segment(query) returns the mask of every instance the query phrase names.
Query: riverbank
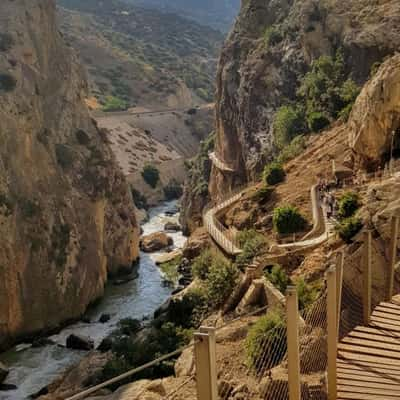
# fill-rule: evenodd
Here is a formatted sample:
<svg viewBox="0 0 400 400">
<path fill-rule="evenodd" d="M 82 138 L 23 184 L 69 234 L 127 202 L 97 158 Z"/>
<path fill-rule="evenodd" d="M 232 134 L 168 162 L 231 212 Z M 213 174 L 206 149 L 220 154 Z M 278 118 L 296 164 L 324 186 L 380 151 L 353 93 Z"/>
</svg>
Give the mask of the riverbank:
<svg viewBox="0 0 400 400">
<path fill-rule="evenodd" d="M 173 288 L 165 286 L 161 272 L 154 262 L 161 253 L 141 254 L 138 269 L 138 278 L 121 285 L 115 285 L 111 282 L 107 285 L 103 299 L 88 311 L 84 319 L 90 323 L 81 321 L 65 328 L 57 334 L 50 337 L 54 344 L 36 348 L 23 343 L 0 355 L 0 360 L 10 367 L 10 373 L 5 383 L 17 386 L 17 390 L 6 392 L 0 392 L 0 400 L 25 400 L 30 395 L 37 392 L 52 382 L 68 368 L 78 363 L 87 353 L 64 348 L 66 339 L 71 333 L 90 337 L 96 346 L 116 328 L 119 321 L 125 318 L 141 319 L 147 316 L 153 315 L 154 311 L 170 297 Z M 142 227 L 144 235 L 163 230 L 166 222 L 178 222 L 177 201 L 172 201 L 151 209 L 149 213 L 149 220 Z M 168 233 L 173 239 L 175 248 L 182 248 L 186 241 L 181 232 Z M 102 314 L 109 314 L 112 318 L 105 323 L 98 322 Z"/>
</svg>

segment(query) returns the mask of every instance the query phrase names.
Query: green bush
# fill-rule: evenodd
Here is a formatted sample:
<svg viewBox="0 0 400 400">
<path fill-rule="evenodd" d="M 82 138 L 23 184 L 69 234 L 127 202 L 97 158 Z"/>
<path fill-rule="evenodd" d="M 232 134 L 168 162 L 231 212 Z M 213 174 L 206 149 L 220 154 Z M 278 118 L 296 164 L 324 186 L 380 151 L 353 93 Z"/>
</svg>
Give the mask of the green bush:
<svg viewBox="0 0 400 400">
<path fill-rule="evenodd" d="M 299 310 L 304 310 L 309 308 L 317 299 L 319 295 L 319 287 L 306 283 L 303 278 L 299 279 L 296 284 L 298 297 L 299 306 Z"/>
<path fill-rule="evenodd" d="M 360 199 L 357 193 L 352 192 L 348 192 L 344 194 L 343 195 L 339 201 L 339 211 L 338 215 L 340 219 L 345 219 L 353 216 L 359 208 L 361 204 L 360 203 Z"/>
<path fill-rule="evenodd" d="M 142 176 L 146 183 L 153 188 L 156 188 L 160 178 L 159 171 L 156 167 L 150 164 L 148 164 L 143 167 L 142 174 Z"/>
<path fill-rule="evenodd" d="M 266 241 L 264 236 L 253 229 L 248 229 L 250 230 L 245 230 L 238 233 L 237 238 L 242 251 L 236 258 L 236 265 L 241 269 L 252 263 L 253 259 L 257 256 L 261 254 L 264 249 L 266 245 Z"/>
<path fill-rule="evenodd" d="M 205 280 L 207 278 L 211 264 L 212 264 L 214 257 L 213 253 L 208 249 L 204 250 L 203 250 L 201 254 L 193 261 L 192 268 L 192 272 L 193 276 L 201 280 Z"/>
<path fill-rule="evenodd" d="M 285 322 L 280 312 L 276 311 L 270 311 L 264 316 L 260 317 L 256 323 L 249 330 L 245 343 L 246 360 L 249 368 L 257 371 L 260 365 L 262 359 L 264 370 L 270 369 L 279 364 L 282 360 L 286 352 L 286 339 L 281 337 L 284 332 Z"/>
<path fill-rule="evenodd" d="M 276 113 L 273 125 L 274 137 L 275 143 L 278 148 L 282 149 L 286 146 L 298 135 L 305 132 L 304 114 L 298 109 L 290 105 L 286 105 L 279 108 Z"/>
<path fill-rule="evenodd" d="M 344 219 L 336 226 L 336 230 L 343 241 L 348 244 L 352 243 L 352 238 L 362 229 L 363 225 L 363 224 L 360 218 L 356 217 L 351 217 L 349 218 Z"/>
<path fill-rule="evenodd" d="M 304 136 L 303 135 L 299 135 L 294 138 L 290 143 L 290 144 L 286 146 L 281 150 L 279 155 L 277 159 L 277 162 L 283 164 L 287 162 L 300 155 L 306 148 L 306 141 Z"/>
<path fill-rule="evenodd" d="M 264 186 L 259 189 L 252 195 L 252 199 L 258 203 L 263 204 L 264 204 L 270 200 L 273 192 L 273 189 L 267 186 Z"/>
<path fill-rule="evenodd" d="M 280 234 L 289 234 L 299 232 L 303 230 L 306 226 L 306 221 L 304 217 L 300 213 L 296 207 L 288 205 L 275 208 L 273 215 L 273 221 L 274 229 Z"/>
<path fill-rule="evenodd" d="M 141 329 L 141 323 L 139 320 L 131 318 L 126 318 L 119 321 L 118 325 L 120 332 L 124 335 L 131 335 L 137 332 Z"/>
<path fill-rule="evenodd" d="M 360 90 L 356 83 L 350 79 L 346 79 L 346 69 L 342 52 L 338 51 L 335 57 L 326 56 L 322 56 L 313 62 L 310 70 L 303 78 L 297 95 L 306 103 L 306 112 L 309 128 L 317 132 L 327 126 L 327 121 L 332 118 L 337 118 L 341 113 L 346 114 L 358 95 Z"/>
<path fill-rule="evenodd" d="M 266 278 L 277 288 L 279 289 L 281 293 L 285 294 L 287 287 L 290 285 L 291 281 L 285 270 L 278 264 L 276 264 L 272 267 L 271 271 L 266 271 L 265 274 Z"/>
<path fill-rule="evenodd" d="M 191 289 L 181 298 L 172 300 L 168 309 L 167 320 L 175 324 L 176 325 L 186 329 L 197 328 L 205 314 L 207 309 L 207 299 L 206 295 L 202 290 L 196 289 Z"/>
<path fill-rule="evenodd" d="M 183 194 L 183 189 L 182 185 L 178 183 L 175 179 L 172 179 L 163 189 L 166 200 L 170 200 L 179 199 Z"/>
<path fill-rule="evenodd" d="M 273 46 L 280 43 L 283 39 L 283 36 L 278 26 L 271 26 L 266 29 L 266 30 L 264 34 L 264 38 L 266 46 Z"/>
<path fill-rule="evenodd" d="M 127 102 L 117 97 L 113 96 L 107 96 L 105 99 L 105 103 L 103 107 L 103 111 L 106 112 L 124 111 L 128 109 L 128 105 Z"/>
<path fill-rule="evenodd" d="M 160 269 L 162 272 L 164 276 L 165 281 L 175 284 L 178 282 L 180 275 L 178 271 L 178 266 L 181 264 L 182 260 L 182 256 L 179 256 L 174 259 L 168 262 L 163 263 L 160 265 Z"/>
<path fill-rule="evenodd" d="M 0 73 L 0 93 L 3 92 L 9 92 L 15 89 L 17 81 L 16 80 L 12 75 L 5 73 Z"/>
<path fill-rule="evenodd" d="M 230 262 L 220 259 L 221 260 L 214 261 L 210 267 L 208 275 L 205 284 L 206 292 L 210 306 L 217 308 L 226 301 L 236 284 L 239 274 L 237 267 Z"/>
<path fill-rule="evenodd" d="M 140 192 L 134 188 L 131 189 L 131 190 L 134 203 L 137 208 L 140 209 L 148 210 L 149 208 L 149 206 L 147 202 L 147 198 Z"/>
<path fill-rule="evenodd" d="M 282 166 L 282 165 L 277 162 L 272 162 L 265 167 L 263 172 L 263 176 L 264 182 L 268 185 L 275 185 L 284 181 L 286 174 Z"/>
<path fill-rule="evenodd" d="M 314 132 L 319 132 L 326 128 L 330 123 L 329 119 L 322 113 L 320 112 L 311 112 L 307 117 L 307 121 L 309 129 Z"/>
</svg>

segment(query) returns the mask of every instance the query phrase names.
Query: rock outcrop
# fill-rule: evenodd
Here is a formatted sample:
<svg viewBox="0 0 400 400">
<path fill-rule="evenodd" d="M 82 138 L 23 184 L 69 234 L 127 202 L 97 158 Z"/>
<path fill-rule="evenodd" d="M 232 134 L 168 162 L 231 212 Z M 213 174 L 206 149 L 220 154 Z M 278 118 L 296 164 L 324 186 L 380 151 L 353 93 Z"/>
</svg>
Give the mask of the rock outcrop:
<svg viewBox="0 0 400 400">
<path fill-rule="evenodd" d="M 4 346 L 19 338 L 41 331 L 55 328 L 64 322 L 81 316 L 90 303 L 102 296 L 108 275 L 131 270 L 132 264 L 138 255 L 138 228 L 128 187 L 115 162 L 106 140 L 89 116 L 84 102 L 87 85 L 73 52 L 65 45 L 56 25 L 54 0 L 16 0 L 0 2 L 1 25 L 0 30 L 0 307 L 0 346 Z"/>
<path fill-rule="evenodd" d="M 158 232 L 142 237 L 140 242 L 140 246 L 143 252 L 153 252 L 157 251 L 162 250 L 172 245 L 173 245 L 173 239 L 169 236 L 163 232 Z"/>
<path fill-rule="evenodd" d="M 219 170 L 213 166 L 210 188 L 213 199 L 220 197 L 230 189 L 253 178 L 274 152 L 272 125 L 277 108 L 294 100 L 301 79 L 308 70 L 312 61 L 323 55 L 334 55 L 338 48 L 342 50 L 348 74 L 360 85 L 368 79 L 372 65 L 399 49 L 400 33 L 397 27 L 400 21 L 400 3 L 396 0 L 369 1 L 371 0 L 329 1 L 305 0 L 249 0 L 242 3 L 241 12 L 222 50 L 217 80 L 216 131 L 216 153 L 220 161 L 234 169 L 233 173 Z M 267 35 L 272 27 L 276 37 L 268 40 Z"/>
<path fill-rule="evenodd" d="M 372 79 L 366 85 L 358 98 L 351 115 L 349 123 L 349 142 L 360 163 L 369 166 L 378 164 L 385 159 L 389 159 L 391 150 L 399 149 L 400 140 L 400 56 L 397 55 L 384 62 Z"/>
</svg>

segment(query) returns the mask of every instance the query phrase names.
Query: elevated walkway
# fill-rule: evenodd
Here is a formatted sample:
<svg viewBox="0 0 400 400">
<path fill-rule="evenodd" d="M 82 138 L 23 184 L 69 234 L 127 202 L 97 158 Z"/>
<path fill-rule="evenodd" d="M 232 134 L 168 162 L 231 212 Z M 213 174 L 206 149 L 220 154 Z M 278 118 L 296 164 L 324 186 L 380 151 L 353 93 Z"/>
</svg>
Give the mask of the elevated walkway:
<svg viewBox="0 0 400 400">
<path fill-rule="evenodd" d="M 338 400 L 350 399 L 371 400 L 383 400 L 400 399 L 400 296 L 394 296 L 391 302 L 380 303 L 373 312 L 368 326 L 358 326 L 339 343 L 338 348 L 337 368 L 338 388 Z"/>
<path fill-rule="evenodd" d="M 227 163 L 223 161 L 218 158 L 215 152 L 211 152 L 210 154 L 209 152 L 209 157 L 215 167 L 219 169 L 220 171 L 232 173 L 235 172 L 235 169 L 233 168 Z"/>
</svg>

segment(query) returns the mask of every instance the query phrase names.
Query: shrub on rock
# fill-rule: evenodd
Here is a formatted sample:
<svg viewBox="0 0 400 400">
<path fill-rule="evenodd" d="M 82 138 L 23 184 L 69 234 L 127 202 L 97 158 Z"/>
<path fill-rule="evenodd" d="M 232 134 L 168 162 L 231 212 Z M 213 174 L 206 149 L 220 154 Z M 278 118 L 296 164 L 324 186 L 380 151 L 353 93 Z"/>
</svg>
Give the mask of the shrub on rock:
<svg viewBox="0 0 400 400">
<path fill-rule="evenodd" d="M 284 181 L 286 174 L 281 164 L 276 162 L 272 162 L 266 166 L 263 172 L 263 174 L 264 182 L 268 185 L 275 185 Z"/>
<path fill-rule="evenodd" d="M 302 231 L 306 226 L 306 221 L 304 217 L 300 213 L 297 208 L 290 205 L 275 208 L 273 215 L 273 224 L 276 231 L 280 234 L 290 234 Z"/>
<path fill-rule="evenodd" d="M 156 187 L 158 183 L 160 178 L 159 173 L 159 171 L 155 166 L 148 164 L 146 165 L 145 165 L 142 171 L 142 176 L 146 183 L 153 188 L 155 188 Z"/>
</svg>

